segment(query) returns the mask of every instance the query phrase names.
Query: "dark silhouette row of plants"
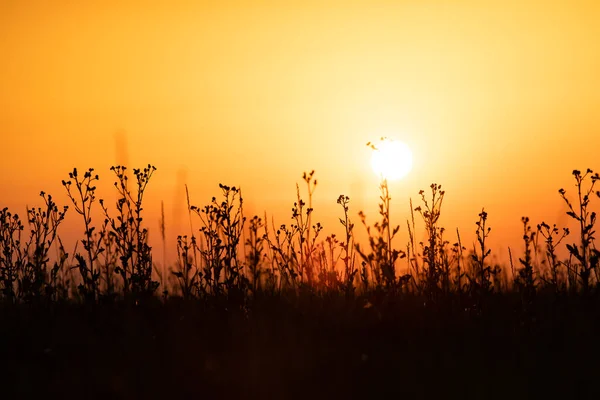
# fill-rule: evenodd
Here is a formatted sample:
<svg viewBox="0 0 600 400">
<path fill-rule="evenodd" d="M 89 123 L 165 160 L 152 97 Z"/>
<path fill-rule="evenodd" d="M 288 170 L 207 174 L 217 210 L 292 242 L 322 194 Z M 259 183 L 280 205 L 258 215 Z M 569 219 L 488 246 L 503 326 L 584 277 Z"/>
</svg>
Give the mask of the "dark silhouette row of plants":
<svg viewBox="0 0 600 400">
<path fill-rule="evenodd" d="M 542 222 L 533 227 L 528 217 L 522 217 L 524 251 L 515 264 L 510 248 L 510 270 L 493 263 L 488 242 L 491 231 L 486 210 L 481 210 L 475 223 L 476 241 L 470 250 L 463 244 L 458 229 L 453 240 L 439 222 L 445 193 L 440 184 L 432 184 L 428 192 L 420 190 L 420 205 L 411 207 L 410 219 L 406 221 L 408 243 L 398 247 L 396 236 L 401 228 L 390 221 L 391 199 L 386 179 L 381 181 L 378 220 L 371 225 L 362 211 L 358 215 L 368 237 L 366 244 L 356 243 L 351 198 L 341 194 L 336 201 L 341 208 L 339 221 L 345 231 L 341 238 L 333 234 L 324 237 L 322 224 L 313 221 L 312 200 L 317 184 L 313 171 L 303 175 L 306 198 L 297 184 L 297 198 L 291 210 L 291 223 L 277 225 L 265 216 L 244 217 L 242 191 L 237 187 L 219 185 L 221 194 L 204 207 L 192 205 L 188 196 L 190 234 L 176 237 L 177 258 L 166 276 L 156 269 L 144 219 L 143 199 L 156 167 L 149 165 L 131 172 L 124 166 L 112 167 L 117 198 L 114 206 L 97 197 L 96 186 L 99 177 L 92 168 L 82 173 L 75 168 L 62 183 L 71 202 L 69 206 L 59 207 L 50 195 L 42 192 L 43 207 L 28 209 L 25 220 L 5 208 L 0 211 L 0 297 L 7 304 L 71 301 L 94 303 L 126 299 L 142 300 L 146 298 L 179 296 L 185 299 L 224 299 L 241 305 L 257 296 L 306 293 L 354 298 L 358 296 L 421 296 L 431 303 L 448 296 L 457 296 L 480 311 L 486 297 L 505 292 L 518 293 L 524 305 L 531 304 L 539 293 L 591 295 L 600 291 L 600 252 L 595 245 L 596 213 L 591 210 L 592 201 L 600 195 L 594 188 L 600 176 L 589 169 L 585 172 L 573 171 L 576 193 L 574 198 L 563 189 L 558 192 L 568 208 L 567 215 L 577 222 L 578 230 L 575 240 L 568 229 Z M 67 252 L 60 238 L 59 229 L 70 207 L 83 221 L 83 235 L 72 252 Z M 426 239 L 417 243 L 415 215 L 422 220 Z M 569 257 L 562 259 L 559 254 L 564 243 Z M 163 216 L 161 233 L 165 242 Z"/>
</svg>

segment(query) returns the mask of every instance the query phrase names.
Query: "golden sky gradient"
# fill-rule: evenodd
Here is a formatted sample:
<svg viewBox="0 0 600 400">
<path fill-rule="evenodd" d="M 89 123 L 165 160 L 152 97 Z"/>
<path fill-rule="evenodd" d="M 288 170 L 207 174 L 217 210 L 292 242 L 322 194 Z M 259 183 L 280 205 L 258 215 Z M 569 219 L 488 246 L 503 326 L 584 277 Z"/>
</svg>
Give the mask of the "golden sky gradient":
<svg viewBox="0 0 600 400">
<path fill-rule="evenodd" d="M 183 183 L 189 186 L 193 204 L 203 205 L 218 192 L 218 182 L 242 186 L 248 214 L 269 211 L 278 223 L 287 223 L 301 172 L 316 169 L 315 213 L 327 232 L 339 232 L 337 195 L 350 194 L 354 215 L 362 207 L 373 222 L 377 201 L 377 180 L 370 168 L 367 143 L 385 134 L 403 140 L 413 149 L 415 164 L 408 178 L 391 186 L 393 217 L 402 227 L 399 245 L 405 242 L 409 198 L 436 181 L 447 190 L 441 222 L 452 234 L 457 226 L 469 239 L 482 206 L 488 211 L 496 253 L 509 245 L 520 246 L 521 216 L 529 215 L 533 222 L 566 223 L 557 189 L 571 189 L 571 169 L 600 169 L 600 7 L 595 1 L 424 1 L 136 2 L 128 0 L 95 2 L 1 0 L 0 5 L 0 127 L 2 154 L 0 158 L 0 204 L 18 212 L 38 203 L 38 192 L 43 189 L 57 196 L 61 205 L 66 201 L 60 182 L 73 167 L 94 167 L 102 176 L 99 197 L 112 198 L 110 165 L 124 162 L 133 167 L 153 163 L 158 170 L 148 192 L 148 226 L 156 230 L 161 199 L 165 202 L 168 234 L 187 233 Z M 78 227 L 74 212 L 68 223 Z"/>
</svg>

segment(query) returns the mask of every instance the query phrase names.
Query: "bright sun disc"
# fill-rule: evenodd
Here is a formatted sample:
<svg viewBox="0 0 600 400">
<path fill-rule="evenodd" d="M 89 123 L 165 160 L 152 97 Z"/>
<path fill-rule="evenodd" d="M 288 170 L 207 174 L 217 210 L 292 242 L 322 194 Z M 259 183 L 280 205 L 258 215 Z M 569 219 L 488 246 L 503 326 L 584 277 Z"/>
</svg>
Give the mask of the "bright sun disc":
<svg viewBox="0 0 600 400">
<path fill-rule="evenodd" d="M 388 139 L 385 139 L 376 145 L 372 153 L 371 164 L 374 172 L 383 179 L 390 180 L 398 180 L 404 177 L 411 171 L 413 162 L 412 153 L 409 147 L 402 142 Z"/>
</svg>

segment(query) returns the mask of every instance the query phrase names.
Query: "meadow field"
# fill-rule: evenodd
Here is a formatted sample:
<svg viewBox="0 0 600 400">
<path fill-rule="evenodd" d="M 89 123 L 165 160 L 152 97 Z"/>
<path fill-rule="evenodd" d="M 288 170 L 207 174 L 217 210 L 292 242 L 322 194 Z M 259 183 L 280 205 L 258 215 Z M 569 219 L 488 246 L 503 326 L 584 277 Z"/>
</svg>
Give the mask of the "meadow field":
<svg viewBox="0 0 600 400">
<path fill-rule="evenodd" d="M 523 216 L 523 251 L 512 251 L 505 266 L 492 261 L 488 238 L 492 232 L 485 209 L 475 216 L 476 244 L 471 248 L 461 241 L 460 232 L 447 232 L 439 223 L 445 191 L 436 183 L 421 192 L 407 222 L 390 219 L 390 199 L 387 181 L 381 180 L 379 214 L 375 221 L 352 207 L 352 199 L 343 194 L 338 197 L 339 221 L 346 233 L 341 237 L 328 233 L 312 217 L 312 195 L 318 183 L 314 171 L 303 173 L 288 223 L 276 226 L 265 216 L 245 216 L 240 188 L 221 185 L 209 204 L 196 207 L 188 196 L 189 234 L 177 237 L 177 260 L 155 260 L 143 209 L 144 194 L 157 168 L 150 165 L 131 171 L 122 165 L 110 168 L 118 200 L 111 205 L 96 192 L 97 171 L 73 169 L 62 183 L 71 203 L 58 206 L 50 194 L 42 192 L 43 207 L 29 208 L 24 218 L 5 208 L 0 211 L 0 343 L 2 392 L 10 398 L 30 398 L 42 395 L 66 398 L 375 398 L 407 396 L 411 398 L 595 398 L 600 392 L 597 384 L 600 350 L 600 253 L 595 244 L 596 214 L 592 207 L 600 200 L 599 175 L 591 170 L 572 172 L 574 187 L 558 190 L 578 228 L 575 232 L 546 221 L 534 222 Z M 61 225 L 68 214 L 81 220 L 82 234 L 74 249 L 67 249 L 61 239 Z M 408 244 L 394 238 L 400 229 L 409 231 Z M 367 232 L 368 241 L 359 242 L 355 236 L 359 228 Z M 417 242 L 415 231 L 425 232 L 426 240 Z M 165 243 L 164 214 L 160 232 Z"/>
</svg>

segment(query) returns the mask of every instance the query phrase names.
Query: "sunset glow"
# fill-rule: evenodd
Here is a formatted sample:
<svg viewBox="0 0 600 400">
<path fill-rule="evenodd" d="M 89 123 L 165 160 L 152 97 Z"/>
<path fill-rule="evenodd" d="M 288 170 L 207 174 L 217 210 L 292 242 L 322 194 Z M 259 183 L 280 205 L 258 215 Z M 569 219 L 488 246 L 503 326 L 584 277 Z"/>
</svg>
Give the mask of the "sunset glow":
<svg viewBox="0 0 600 400">
<path fill-rule="evenodd" d="M 376 175 L 386 180 L 393 181 L 401 179 L 407 175 L 411 171 L 413 162 L 412 153 L 407 145 L 399 141 L 390 139 L 385 139 L 376 144 L 371 157 L 371 166 Z"/>
<path fill-rule="evenodd" d="M 424 399 L 481 398 L 599 399 L 600 311 L 600 107 L 600 0 L 0 0 L 0 349 L 2 398 L 211 399 Z"/>
<path fill-rule="evenodd" d="M 530 2 L 480 1 L 441 2 L 438 8 L 419 1 L 327 2 L 152 2 L 152 7 L 132 0 L 76 3 L 35 1 L 0 1 L 0 132 L 4 151 L 0 161 L 0 205 L 19 210 L 35 202 L 41 189 L 53 194 L 60 204 L 68 203 L 59 181 L 74 167 L 93 167 L 100 175 L 99 190 L 111 197 L 112 183 L 109 168 L 117 163 L 137 167 L 151 163 L 157 167 L 145 206 L 153 235 L 164 204 L 166 230 L 172 236 L 189 233 L 184 185 L 188 186 L 192 202 L 203 204 L 214 195 L 219 183 L 242 186 L 246 212 L 262 215 L 267 210 L 277 223 L 289 221 L 288 211 L 303 171 L 315 169 L 320 184 L 313 199 L 315 210 L 330 233 L 338 230 L 335 199 L 342 192 L 352 197 L 351 214 L 377 211 L 377 178 L 370 165 L 371 150 L 364 146 L 374 132 L 403 132 L 414 157 L 412 171 L 401 180 L 401 192 L 394 196 L 394 219 L 404 220 L 410 212 L 408 201 L 433 182 L 443 184 L 448 193 L 444 205 L 449 212 L 442 217 L 450 232 L 459 227 L 467 240 L 478 212 L 485 205 L 495 232 L 489 240 L 506 254 L 508 245 L 520 246 L 520 217 L 526 213 L 534 221 L 567 222 L 557 189 L 569 183 L 571 169 L 599 168 L 597 150 L 600 145 L 600 81 L 596 75 L 600 68 L 600 8 L 597 2 Z M 66 222 L 75 232 L 81 230 L 75 217 L 69 214 Z M 408 233 L 401 229 L 398 241 L 407 241 Z M 170 255 L 174 255 L 174 239 L 169 240 Z"/>
</svg>

